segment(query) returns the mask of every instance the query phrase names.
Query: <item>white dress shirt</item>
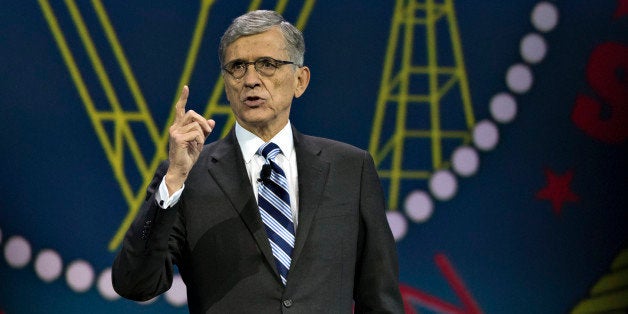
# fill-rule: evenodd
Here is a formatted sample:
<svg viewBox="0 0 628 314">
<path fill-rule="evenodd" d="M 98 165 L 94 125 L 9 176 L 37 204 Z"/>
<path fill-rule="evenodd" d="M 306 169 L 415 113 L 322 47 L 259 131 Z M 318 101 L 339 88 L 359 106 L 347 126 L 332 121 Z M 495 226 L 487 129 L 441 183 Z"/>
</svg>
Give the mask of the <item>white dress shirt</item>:
<svg viewBox="0 0 628 314">
<path fill-rule="evenodd" d="M 284 171 L 288 184 L 290 196 L 290 203 L 295 231 L 298 223 L 298 177 L 296 155 L 294 148 L 293 134 L 290 122 L 288 122 L 284 128 L 270 140 L 280 147 L 282 153 L 276 156 L 274 162 L 278 164 Z M 236 136 L 241 150 L 247 171 L 249 180 L 253 188 L 254 194 L 257 200 L 258 194 L 259 176 L 263 165 L 265 164 L 265 159 L 256 153 L 260 146 L 265 143 L 262 139 L 242 127 L 236 121 L 235 130 Z M 180 197 L 185 185 L 170 197 L 164 178 L 161 183 L 156 198 L 158 204 L 165 209 L 176 204 Z"/>
</svg>

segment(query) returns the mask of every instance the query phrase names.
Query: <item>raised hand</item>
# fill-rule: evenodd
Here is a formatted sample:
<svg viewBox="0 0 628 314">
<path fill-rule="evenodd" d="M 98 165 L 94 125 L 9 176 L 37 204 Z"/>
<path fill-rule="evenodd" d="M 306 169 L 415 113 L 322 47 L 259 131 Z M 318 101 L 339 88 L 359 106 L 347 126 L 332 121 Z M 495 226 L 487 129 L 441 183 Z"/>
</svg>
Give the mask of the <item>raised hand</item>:
<svg viewBox="0 0 628 314">
<path fill-rule="evenodd" d="M 196 162 L 203 148 L 204 142 L 211 133 L 215 125 L 215 121 L 211 119 L 205 119 L 199 114 L 192 110 L 186 112 L 185 108 L 189 94 L 189 90 L 188 86 L 184 86 L 175 107 L 175 119 L 173 124 L 169 129 L 169 168 L 166 174 L 165 179 L 170 195 L 181 188 L 188 175 L 190 170 Z"/>
</svg>

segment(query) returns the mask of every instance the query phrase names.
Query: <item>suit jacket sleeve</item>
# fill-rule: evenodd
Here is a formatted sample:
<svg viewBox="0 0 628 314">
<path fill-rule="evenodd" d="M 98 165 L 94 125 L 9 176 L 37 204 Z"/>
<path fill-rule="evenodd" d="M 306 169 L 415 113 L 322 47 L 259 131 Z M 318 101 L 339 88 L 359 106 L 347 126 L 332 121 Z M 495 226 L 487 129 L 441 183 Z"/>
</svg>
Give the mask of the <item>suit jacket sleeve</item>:
<svg viewBox="0 0 628 314">
<path fill-rule="evenodd" d="M 357 263 L 356 267 L 354 297 L 355 303 L 355 313 L 404 313 L 403 304 L 399 289 L 398 274 L 398 261 L 395 242 L 388 224 L 385 212 L 385 203 L 381 186 L 371 156 L 365 151 L 361 181 L 360 202 L 360 216 Z"/>
<path fill-rule="evenodd" d="M 131 300 L 142 301 L 148 300 L 168 290 L 172 284 L 173 272 L 173 265 L 179 255 L 177 240 L 183 239 L 183 228 L 180 228 L 176 206 L 164 210 L 156 203 L 155 194 L 169 165 L 165 162 L 160 165 L 147 189 L 145 201 L 141 207 L 134 221 L 126 233 L 122 247 L 115 260 L 112 267 L 112 283 L 115 291 L 122 296 Z"/>
</svg>

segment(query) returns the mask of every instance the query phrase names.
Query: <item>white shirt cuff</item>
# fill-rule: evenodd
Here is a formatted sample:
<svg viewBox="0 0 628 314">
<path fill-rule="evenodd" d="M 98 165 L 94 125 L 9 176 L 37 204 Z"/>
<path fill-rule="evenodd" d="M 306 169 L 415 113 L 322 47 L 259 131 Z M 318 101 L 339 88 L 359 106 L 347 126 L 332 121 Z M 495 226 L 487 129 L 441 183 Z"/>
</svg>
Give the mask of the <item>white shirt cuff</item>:
<svg viewBox="0 0 628 314">
<path fill-rule="evenodd" d="M 170 207 L 175 205 L 178 201 L 185 186 L 184 184 L 181 189 L 177 190 L 171 197 L 169 194 L 168 189 L 165 182 L 165 177 L 161 182 L 158 192 L 155 196 L 157 203 L 161 208 L 166 209 Z"/>
</svg>

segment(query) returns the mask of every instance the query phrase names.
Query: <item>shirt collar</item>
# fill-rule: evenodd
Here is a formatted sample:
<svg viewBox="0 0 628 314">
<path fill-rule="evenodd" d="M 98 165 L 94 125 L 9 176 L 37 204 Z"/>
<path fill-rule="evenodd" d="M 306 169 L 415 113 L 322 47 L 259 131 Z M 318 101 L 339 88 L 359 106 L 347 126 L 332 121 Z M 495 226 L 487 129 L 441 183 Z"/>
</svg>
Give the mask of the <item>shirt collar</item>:
<svg viewBox="0 0 628 314">
<path fill-rule="evenodd" d="M 235 125 L 235 130 L 236 136 L 243 154 L 244 161 L 248 164 L 256 153 L 258 149 L 264 142 L 262 139 L 245 129 L 236 122 Z M 271 141 L 278 145 L 282 151 L 283 155 L 287 157 L 291 156 L 294 146 L 293 135 L 290 120 L 284 127 L 284 128 L 271 139 Z"/>
</svg>

